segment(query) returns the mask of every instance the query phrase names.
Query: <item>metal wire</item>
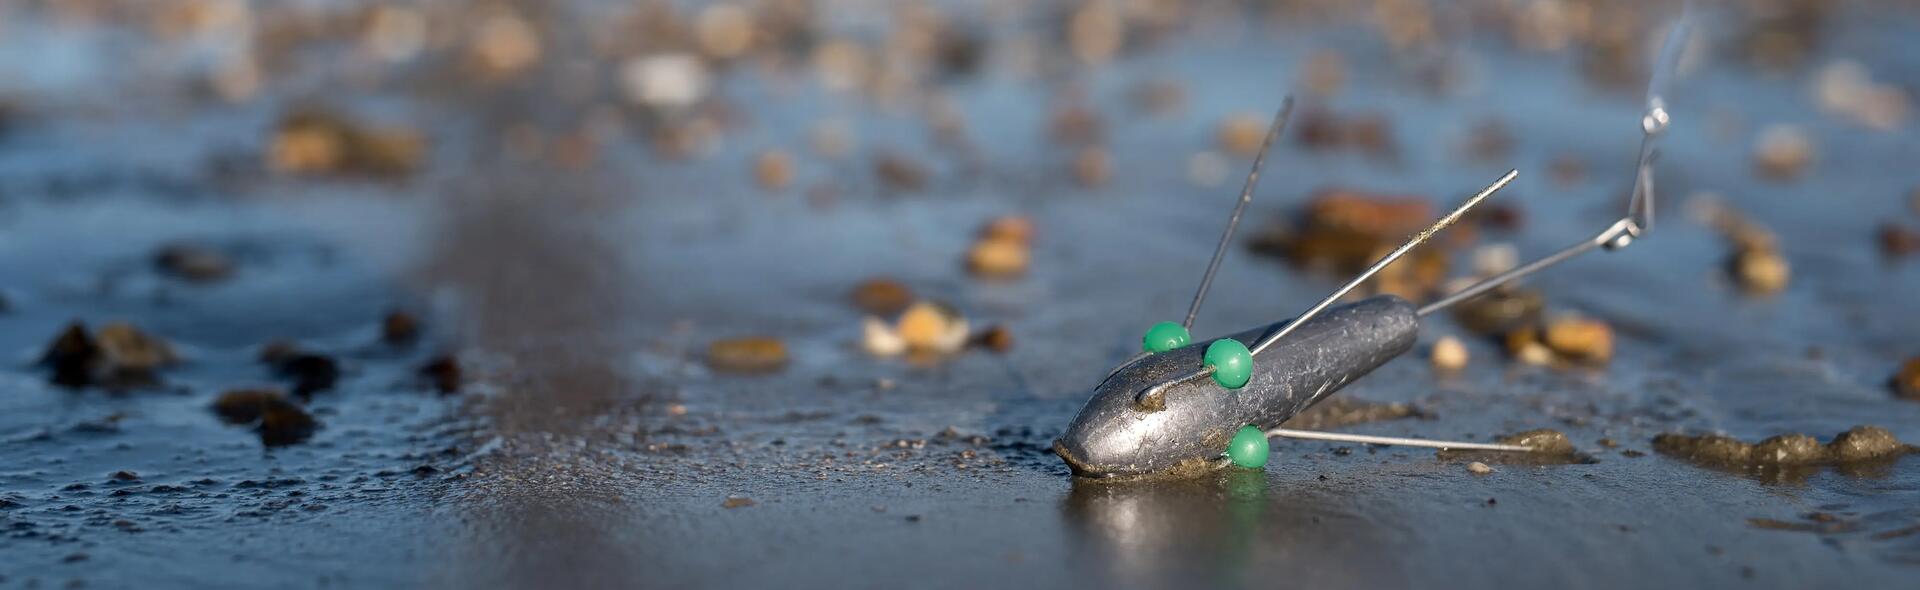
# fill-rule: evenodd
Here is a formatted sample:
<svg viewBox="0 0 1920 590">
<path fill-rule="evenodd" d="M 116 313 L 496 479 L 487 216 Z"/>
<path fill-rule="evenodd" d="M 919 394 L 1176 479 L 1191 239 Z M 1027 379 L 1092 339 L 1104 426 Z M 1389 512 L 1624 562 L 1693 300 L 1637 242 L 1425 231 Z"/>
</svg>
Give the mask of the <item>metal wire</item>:
<svg viewBox="0 0 1920 590">
<path fill-rule="evenodd" d="M 1301 439 L 1386 445 L 1426 447 L 1453 450 L 1479 450 L 1521 452 L 1533 452 L 1533 448 L 1521 445 L 1444 441 L 1425 439 L 1334 433 L 1316 431 L 1276 428 L 1265 431 L 1268 437 L 1284 437 Z"/>
<path fill-rule="evenodd" d="M 1294 101 L 1292 96 L 1286 96 L 1273 120 L 1253 163 L 1241 193 L 1207 267 L 1182 325 L 1190 330 L 1194 322 L 1227 250 L 1240 220 L 1257 186 L 1263 164 L 1272 144 L 1282 132 L 1292 112 Z"/>
</svg>

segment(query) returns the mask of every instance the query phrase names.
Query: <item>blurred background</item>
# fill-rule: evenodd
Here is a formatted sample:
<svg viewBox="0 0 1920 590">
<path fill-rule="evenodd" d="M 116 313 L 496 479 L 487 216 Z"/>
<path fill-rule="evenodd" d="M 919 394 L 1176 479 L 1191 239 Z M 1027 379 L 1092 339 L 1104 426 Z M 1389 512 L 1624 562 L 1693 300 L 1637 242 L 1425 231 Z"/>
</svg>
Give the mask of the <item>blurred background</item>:
<svg viewBox="0 0 1920 590">
<path fill-rule="evenodd" d="M 1920 83 L 1920 3 L 1842 2 L 1002 0 L 466 1 L 14 0 L 0 4 L 0 347 L 14 352 L 0 384 L 0 587 L 1047 586 L 1761 586 L 1898 585 L 1920 561 L 1920 479 L 1905 442 L 1920 439 L 1920 149 L 1910 104 Z M 1048 448 L 1106 372 L 1138 350 L 1147 326 L 1181 317 L 1278 105 L 1298 101 L 1193 334 L 1201 340 L 1288 318 L 1468 195 L 1515 168 L 1521 175 L 1465 221 L 1359 290 L 1425 301 L 1593 235 L 1626 212 L 1651 77 L 1668 74 L 1655 230 L 1628 249 L 1586 256 L 1428 322 L 1417 348 L 1289 425 L 1387 435 L 1483 440 L 1543 429 L 1573 450 L 1553 457 L 1472 457 L 1363 445 L 1276 441 L 1268 468 L 1125 486 L 1076 481 Z M 1673 72 L 1655 72 L 1654 53 L 1685 11 L 1693 28 Z"/>
</svg>

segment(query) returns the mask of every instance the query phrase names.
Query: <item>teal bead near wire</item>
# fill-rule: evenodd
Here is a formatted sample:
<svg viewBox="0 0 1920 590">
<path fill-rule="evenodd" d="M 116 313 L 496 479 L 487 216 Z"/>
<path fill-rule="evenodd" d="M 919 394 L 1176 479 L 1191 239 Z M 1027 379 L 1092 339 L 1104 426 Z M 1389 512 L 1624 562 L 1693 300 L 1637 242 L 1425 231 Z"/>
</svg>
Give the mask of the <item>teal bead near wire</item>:
<svg viewBox="0 0 1920 590">
<path fill-rule="evenodd" d="M 1251 377 L 1253 362 L 1251 352 L 1243 343 L 1231 338 L 1224 338 L 1213 342 L 1208 347 L 1204 356 L 1204 363 L 1213 369 L 1212 377 L 1220 385 L 1229 389 L 1238 389 L 1246 385 Z"/>
<path fill-rule="evenodd" d="M 1263 468 L 1269 458 L 1270 450 L 1268 438 L 1263 430 L 1251 425 L 1242 427 L 1230 441 L 1226 454 L 1233 463 L 1241 467 L 1253 469 Z"/>
<path fill-rule="evenodd" d="M 1151 326 L 1146 332 L 1143 338 L 1143 348 L 1145 352 L 1157 354 L 1185 346 L 1190 343 L 1191 339 L 1189 331 L 1179 323 L 1168 321 L 1162 321 Z"/>
</svg>

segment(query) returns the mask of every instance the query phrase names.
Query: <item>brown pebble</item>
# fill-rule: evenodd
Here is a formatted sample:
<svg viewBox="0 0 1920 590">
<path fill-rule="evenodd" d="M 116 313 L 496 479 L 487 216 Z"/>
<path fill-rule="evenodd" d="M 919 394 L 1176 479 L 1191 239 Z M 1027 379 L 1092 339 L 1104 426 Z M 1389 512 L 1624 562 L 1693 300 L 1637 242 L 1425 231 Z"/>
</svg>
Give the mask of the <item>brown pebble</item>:
<svg viewBox="0 0 1920 590">
<path fill-rule="evenodd" d="M 1497 443 L 1529 447 L 1536 453 L 1556 455 L 1570 455 L 1575 453 L 1575 449 L 1565 434 L 1559 431 L 1550 429 L 1536 429 L 1498 438 Z"/>
<path fill-rule="evenodd" d="M 96 331 L 95 340 L 110 370 L 143 372 L 152 371 L 173 363 L 176 359 L 171 348 L 166 342 L 127 323 L 116 322 L 103 325 Z"/>
<path fill-rule="evenodd" d="M 332 389 L 336 384 L 341 371 L 337 361 L 330 356 L 314 353 L 296 352 L 271 363 L 276 374 L 294 382 L 292 390 L 294 395 L 304 397 L 315 393 Z"/>
<path fill-rule="evenodd" d="M 1049 127 L 1052 140 L 1063 145 L 1083 145 L 1100 141 L 1104 135 L 1104 127 L 1100 116 L 1088 107 L 1075 103 L 1054 111 Z"/>
<path fill-rule="evenodd" d="M 54 384 L 72 387 L 99 385 L 115 388 L 149 386 L 158 382 L 158 370 L 172 364 L 177 360 L 168 344 L 126 323 L 109 323 L 90 333 L 84 324 L 74 321 L 59 333 L 41 356 L 41 363 L 54 371 L 51 380 Z"/>
<path fill-rule="evenodd" d="M 1834 460 L 1848 462 L 1873 459 L 1893 455 L 1904 451 L 1905 447 L 1891 432 L 1877 426 L 1861 425 L 1853 428 L 1835 437 L 1828 445 L 1828 449 Z"/>
<path fill-rule="evenodd" d="M 1466 468 L 1469 473 L 1476 475 L 1485 475 L 1493 473 L 1493 469 L 1485 463 L 1476 461 L 1468 464 Z"/>
<path fill-rule="evenodd" d="M 1249 156 L 1256 154 L 1264 141 L 1268 126 L 1266 118 L 1259 114 L 1250 112 L 1244 112 L 1232 115 L 1221 121 L 1216 131 L 1216 140 L 1221 150 L 1234 155 Z"/>
<path fill-rule="evenodd" d="M 276 389 L 236 389 L 224 393 L 217 397 L 212 406 L 213 412 L 224 421 L 231 424 L 251 424 L 260 420 L 264 414 L 268 405 L 276 400 L 285 400 L 285 395 Z"/>
<path fill-rule="evenodd" d="M 905 342 L 910 350 L 926 353 L 949 353 L 958 351 L 965 343 L 968 335 L 967 322 L 957 311 L 947 305 L 928 301 L 921 301 L 910 306 L 901 316 L 897 324 L 897 333 Z"/>
<path fill-rule="evenodd" d="M 389 177 L 408 174 L 418 167 L 425 154 L 425 141 L 416 131 L 402 128 L 378 128 L 366 126 L 326 110 L 306 109 L 292 112 L 282 119 L 269 146 L 267 159 L 271 168 L 280 172 L 305 175 L 334 174 Z"/>
<path fill-rule="evenodd" d="M 1081 150 L 1073 161 L 1072 170 L 1081 185 L 1089 188 L 1103 186 L 1110 178 L 1112 173 L 1111 166 L 1111 158 L 1105 149 L 1098 147 L 1088 147 Z"/>
<path fill-rule="evenodd" d="M 1878 231 L 1878 238 L 1882 254 L 1890 258 L 1895 258 L 1920 253 L 1920 232 L 1894 223 L 1883 223 Z"/>
<path fill-rule="evenodd" d="M 764 189 L 771 191 L 778 191 L 787 188 L 793 180 L 793 159 L 784 152 L 776 150 L 761 153 L 755 160 L 754 167 L 754 175 L 759 185 Z"/>
<path fill-rule="evenodd" d="M 231 275 L 233 264 L 231 259 L 219 250 L 192 244 L 170 244 L 159 249 L 154 256 L 154 265 L 162 272 L 188 281 L 205 283 L 224 279 Z"/>
<path fill-rule="evenodd" d="M 293 401 L 283 398 L 277 398 L 266 401 L 263 406 L 259 429 L 259 433 L 264 446 L 281 446 L 302 442 L 311 437 L 320 424 L 303 408 Z"/>
<path fill-rule="evenodd" d="M 1025 273 L 1030 263 L 1031 254 L 1027 245 L 1010 240 L 998 239 L 985 239 L 977 242 L 969 249 L 966 261 L 966 268 L 976 276 L 993 279 L 1006 279 L 1017 278 Z"/>
<path fill-rule="evenodd" d="M 1749 460 L 1754 464 L 1763 465 L 1801 465 L 1821 462 L 1827 458 L 1825 449 L 1814 437 L 1803 434 L 1787 434 L 1768 438 L 1755 445 L 1750 452 Z"/>
<path fill-rule="evenodd" d="M 1537 290 L 1521 288 L 1517 289 L 1497 289 L 1456 305 L 1453 317 L 1465 328 L 1478 334 L 1496 334 L 1538 321 L 1545 306 L 1544 296 Z"/>
<path fill-rule="evenodd" d="M 722 507 L 729 509 L 754 506 L 756 502 L 750 498 L 742 496 L 729 496 L 722 501 Z"/>
<path fill-rule="evenodd" d="M 1010 351 L 1014 345 L 1014 339 L 1010 329 L 1004 326 L 996 324 L 983 330 L 975 336 L 975 343 L 993 352 L 1003 354 Z"/>
<path fill-rule="evenodd" d="M 417 340 L 420 334 L 420 322 L 416 317 L 403 311 L 391 311 L 382 320 L 382 340 L 391 345 L 400 346 L 410 344 Z"/>
<path fill-rule="evenodd" d="M 429 360 L 420 367 L 417 372 L 420 376 L 428 380 L 439 393 L 446 394 L 458 393 L 463 383 L 463 370 L 457 358 L 452 355 L 440 355 Z"/>
<path fill-rule="evenodd" d="M 772 372 L 783 368 L 789 359 L 784 341 L 770 337 L 740 337 L 714 341 L 709 346 L 706 358 L 707 364 L 716 371 L 747 374 Z"/>
<path fill-rule="evenodd" d="M 1608 325 L 1597 320 L 1572 318 L 1566 318 L 1550 322 L 1544 333 L 1544 343 L 1560 357 L 1574 361 L 1592 363 L 1605 363 L 1610 359 L 1613 349 L 1612 332 Z"/>
<path fill-rule="evenodd" d="M 875 315 L 889 316 L 900 312 L 913 302 L 914 296 L 910 288 L 898 281 L 887 277 L 874 277 L 865 280 L 856 285 L 851 294 L 851 300 L 856 308 Z"/>
<path fill-rule="evenodd" d="M 917 191 L 924 187 L 927 181 L 928 173 L 922 165 L 898 154 L 884 153 L 875 156 L 874 161 L 875 174 L 889 191 L 910 192 Z"/>
<path fill-rule="evenodd" d="M 1920 355 L 1907 360 L 1893 378 L 1893 387 L 1896 394 L 1904 398 L 1920 400 Z"/>
<path fill-rule="evenodd" d="M 1729 268 L 1740 286 L 1749 293 L 1759 295 L 1773 294 L 1783 290 L 1788 284 L 1791 274 L 1789 262 L 1775 250 L 1769 248 L 1743 247 L 1736 252 L 1729 262 Z"/>
<path fill-rule="evenodd" d="M 60 332 L 48 346 L 42 356 L 41 363 L 51 369 L 53 373 L 51 380 L 55 384 L 76 387 L 91 384 L 94 378 L 94 370 L 99 360 L 99 349 L 93 338 L 84 325 L 77 321 L 70 324 Z"/>
</svg>

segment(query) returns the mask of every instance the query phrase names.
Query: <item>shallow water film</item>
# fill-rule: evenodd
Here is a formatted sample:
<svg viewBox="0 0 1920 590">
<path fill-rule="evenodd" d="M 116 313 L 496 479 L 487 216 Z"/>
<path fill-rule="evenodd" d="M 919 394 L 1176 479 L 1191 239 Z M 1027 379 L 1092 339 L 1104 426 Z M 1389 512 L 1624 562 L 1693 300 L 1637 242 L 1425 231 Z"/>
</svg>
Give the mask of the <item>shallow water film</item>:
<svg viewBox="0 0 1920 590">
<path fill-rule="evenodd" d="M 1920 575 L 1920 10 L 1911 2 L 1183 1 L 1174 0 L 18 1 L 0 3 L 0 588 L 1908 587 Z M 1416 305 L 1582 241 L 1622 218 L 1633 194 L 1650 90 L 1669 117 L 1648 174 L 1655 223 L 1625 248 L 1597 250 L 1420 320 L 1417 344 L 1284 424 L 1286 429 L 1525 446 L 1533 453 L 1272 438 L 1259 470 L 1228 465 L 1218 454 L 1142 477 L 1076 477 L 1055 442 L 1157 322 L 1180 322 L 1279 106 L 1291 96 L 1290 117 L 1186 340 L 1156 328 L 1165 346 L 1200 346 L 1295 316 L 1508 170 L 1519 176 L 1346 300 L 1395 295 Z M 1208 381 L 1163 402 L 1231 407 L 1245 397 Z M 1170 424 L 1141 409 L 1119 420 Z"/>
</svg>

